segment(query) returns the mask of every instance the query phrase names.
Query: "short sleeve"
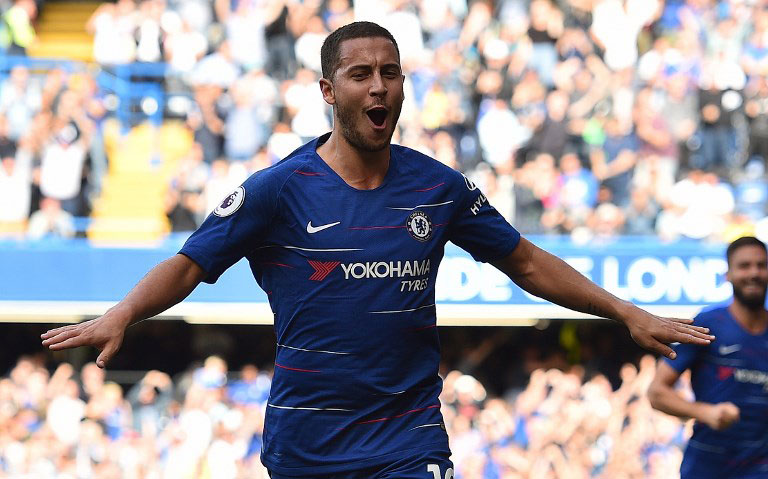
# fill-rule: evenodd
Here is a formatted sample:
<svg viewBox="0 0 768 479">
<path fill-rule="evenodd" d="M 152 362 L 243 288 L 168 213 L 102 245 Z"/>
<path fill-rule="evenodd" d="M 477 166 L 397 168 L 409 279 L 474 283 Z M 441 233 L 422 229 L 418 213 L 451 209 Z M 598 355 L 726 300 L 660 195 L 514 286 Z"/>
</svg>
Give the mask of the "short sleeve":
<svg viewBox="0 0 768 479">
<path fill-rule="evenodd" d="M 506 221 L 496 209 L 490 205 L 486 196 L 465 176 L 457 172 L 453 185 L 457 199 L 457 208 L 448 227 L 448 239 L 455 244 L 470 253 L 476 261 L 489 262 L 504 258 L 512 252 L 520 241 L 520 233 Z"/>
<path fill-rule="evenodd" d="M 222 202 L 190 237 L 179 252 L 193 260 L 205 270 L 207 275 L 203 282 L 214 283 L 224 271 L 262 244 L 271 223 L 276 215 L 279 191 L 282 183 L 270 169 L 254 174 L 225 198 Z"/>
</svg>

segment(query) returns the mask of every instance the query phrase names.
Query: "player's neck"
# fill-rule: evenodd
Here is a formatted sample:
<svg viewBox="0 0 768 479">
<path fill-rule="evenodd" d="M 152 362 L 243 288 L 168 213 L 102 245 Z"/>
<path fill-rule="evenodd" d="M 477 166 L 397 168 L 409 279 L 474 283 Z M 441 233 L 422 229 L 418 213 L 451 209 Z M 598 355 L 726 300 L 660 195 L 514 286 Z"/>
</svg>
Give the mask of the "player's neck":
<svg viewBox="0 0 768 479">
<path fill-rule="evenodd" d="M 375 189 L 382 184 L 389 168 L 390 151 L 388 147 L 376 152 L 362 151 L 349 144 L 338 131 L 334 130 L 328 140 L 317 149 L 318 154 L 347 184 L 356 189 L 365 190 Z"/>
<path fill-rule="evenodd" d="M 768 327 L 768 312 L 763 308 L 756 310 L 750 309 L 735 299 L 729 307 L 731 314 L 740 325 L 751 334 L 762 334 Z"/>
</svg>

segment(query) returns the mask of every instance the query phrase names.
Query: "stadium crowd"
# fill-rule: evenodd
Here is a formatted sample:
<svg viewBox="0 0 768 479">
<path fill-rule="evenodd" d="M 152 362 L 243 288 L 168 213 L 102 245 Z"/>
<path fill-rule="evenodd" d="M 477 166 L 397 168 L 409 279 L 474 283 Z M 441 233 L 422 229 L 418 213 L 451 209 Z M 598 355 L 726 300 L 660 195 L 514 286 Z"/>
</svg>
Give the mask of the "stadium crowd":
<svg viewBox="0 0 768 479">
<path fill-rule="evenodd" d="M 454 0 L 323 1 L 256 0 L 120 0 L 100 5 L 86 25 L 94 37 L 94 57 L 104 70 L 134 62 L 167 62 L 170 70 L 163 84 L 168 90 L 187 92 L 191 100 L 184 110 L 186 124 L 196 140 L 170 183 L 166 207 L 173 231 L 192 231 L 226 192 L 252 172 L 274 163 L 303 142 L 330 129 L 330 111 L 318 91 L 320 45 L 329 31 L 355 19 L 374 20 L 389 28 L 399 40 L 406 81 L 406 100 L 394 141 L 421 150 L 468 175 L 485 190 L 494 205 L 523 233 L 568 234 L 581 241 L 625 234 L 726 241 L 744 233 L 768 234 L 768 187 L 764 180 L 768 149 L 768 6 L 758 0 L 504 0 L 499 2 Z M 88 73 L 69 74 L 57 69 L 39 78 L 17 66 L 0 85 L 0 222 L 27 222 L 31 237 L 74 234 L 70 216 L 87 216 L 107 167 L 102 133 L 113 107 Z"/>
<path fill-rule="evenodd" d="M 214 355 L 173 379 L 156 369 L 128 388 L 106 380 L 104 370 L 89 362 L 78 372 L 68 363 L 60 363 L 51 374 L 36 356 L 21 357 L 8 375 L 0 379 L 0 477 L 49 479 L 114 478 L 234 479 L 239 478 L 268 478 L 259 460 L 264 413 L 270 384 L 270 373 L 246 364 L 237 375 L 228 374 L 226 361 Z M 614 390 L 603 374 L 586 375 L 583 367 L 532 370 L 526 386 L 499 397 L 490 396 L 478 379 L 456 370 L 445 373 L 441 405 L 451 443 L 456 479 L 585 479 L 589 478 L 660 479 L 677 478 L 683 446 L 690 433 L 689 425 L 651 409 L 645 393 L 655 371 L 655 359 L 645 355 L 637 369 L 629 363 L 622 367 L 620 388 Z"/>
</svg>

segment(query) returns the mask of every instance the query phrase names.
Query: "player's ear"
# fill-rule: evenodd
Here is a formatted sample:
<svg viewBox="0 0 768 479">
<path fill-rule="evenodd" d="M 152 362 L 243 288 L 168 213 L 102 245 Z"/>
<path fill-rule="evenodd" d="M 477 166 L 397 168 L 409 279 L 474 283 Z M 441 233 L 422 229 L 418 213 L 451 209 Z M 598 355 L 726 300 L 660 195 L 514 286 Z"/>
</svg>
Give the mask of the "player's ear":
<svg viewBox="0 0 768 479">
<path fill-rule="evenodd" d="M 319 79 L 319 84 L 323 98 L 326 103 L 330 105 L 335 105 L 335 94 L 334 90 L 333 85 L 330 80 L 324 78 Z"/>
</svg>

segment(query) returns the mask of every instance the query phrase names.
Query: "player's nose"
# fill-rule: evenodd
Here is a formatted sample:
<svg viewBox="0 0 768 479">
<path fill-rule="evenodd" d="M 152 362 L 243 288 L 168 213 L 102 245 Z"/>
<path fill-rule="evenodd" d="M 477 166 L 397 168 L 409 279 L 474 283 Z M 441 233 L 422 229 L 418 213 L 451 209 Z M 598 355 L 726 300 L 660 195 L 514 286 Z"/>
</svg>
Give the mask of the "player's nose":
<svg viewBox="0 0 768 479">
<path fill-rule="evenodd" d="M 387 92 L 387 88 L 383 78 L 380 72 L 374 72 L 372 76 L 372 80 L 370 85 L 369 92 L 372 96 L 384 96 Z"/>
</svg>

